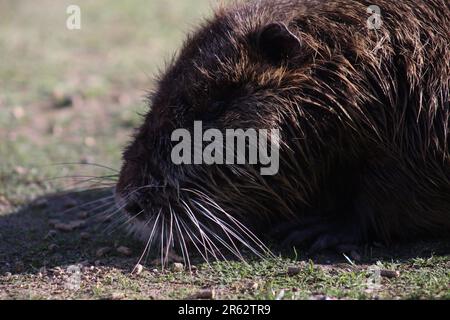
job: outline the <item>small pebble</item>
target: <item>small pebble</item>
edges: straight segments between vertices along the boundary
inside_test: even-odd
[[[398,278],[400,276],[400,272],[399,271],[385,270],[380,270],[380,274],[382,277],[391,278]]]
[[[172,268],[174,272],[182,272],[184,269],[184,265],[181,263],[174,263],[173,266],[173,268]]]
[[[51,271],[54,275],[59,276],[63,274],[64,274],[64,270],[60,267],[56,267],[52,269],[51,270]]]
[[[123,246],[121,246],[116,249],[116,251],[120,254],[126,256],[131,256],[132,254],[132,250],[130,248]]]
[[[95,162],[95,159],[94,158],[90,156],[85,155],[80,158],[80,163],[83,164],[90,164]]]
[[[205,289],[199,291],[190,297],[190,299],[198,299],[211,300],[215,299],[216,295],[216,293],[214,289]]]
[[[10,272],[6,272],[5,274],[5,278],[6,277],[8,278],[12,276],[12,273]]]
[[[67,232],[73,231],[73,229],[70,224],[62,223],[57,223],[54,225],[55,229],[56,229],[60,231]]]
[[[256,291],[256,289],[257,291],[259,287],[259,283],[257,282],[252,282],[254,283],[250,283],[248,287],[248,289]]]
[[[125,294],[119,292],[116,292],[112,293],[109,297],[109,299],[114,300],[121,300],[125,299]]]
[[[28,173],[28,170],[27,169],[23,167],[18,166],[16,167],[15,167],[14,171],[19,175],[24,175]]]
[[[132,273],[133,274],[137,275],[141,274],[144,268],[141,264],[137,264],[134,269]]]
[[[63,91],[56,89],[53,93],[53,100],[52,104],[55,109],[60,109],[65,108],[72,107],[74,103],[73,98],[70,96],[65,94]]]
[[[275,300],[279,301],[284,299],[283,298],[285,297],[285,291],[283,288],[279,293],[275,299]]]
[[[25,109],[24,111],[23,107],[19,106],[18,107],[14,107],[12,111],[13,114],[15,118],[19,120],[20,119],[22,119],[25,115]]]
[[[55,244],[51,244],[48,246],[48,250],[52,252],[56,250],[58,246]]]
[[[9,202],[4,196],[0,195],[0,204],[2,204],[7,205]]]
[[[111,251],[111,248],[107,247],[105,247],[98,249],[96,252],[96,256],[98,257],[102,257],[104,256]]]
[[[288,275],[292,276],[295,275],[299,274],[301,270],[299,267],[295,266],[291,266],[289,267],[288,268]]]

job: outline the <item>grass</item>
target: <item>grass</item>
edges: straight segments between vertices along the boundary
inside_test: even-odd
[[[89,166],[53,165],[59,163],[96,162],[119,169],[121,151],[146,108],[143,97],[153,86],[153,77],[181,43],[185,33],[211,10],[207,0],[137,0],[122,2],[78,0],[82,13],[82,30],[70,31],[65,28],[65,10],[70,1],[43,0],[38,2],[5,0],[0,5],[0,105],[0,299],[187,299],[200,289],[214,289],[218,299],[435,299],[450,299],[450,263],[448,243],[422,243],[385,249],[367,249],[359,262],[349,261],[345,257],[326,254],[314,258],[314,262],[300,252],[264,260],[249,258],[248,262],[216,262],[209,265],[195,260],[196,272],[163,270],[149,260],[141,274],[132,276],[131,272],[144,246],[126,237],[119,227],[105,233],[108,225],[97,220],[93,213],[84,229],[70,232],[52,232],[51,220],[70,221],[76,219],[86,203],[101,196],[104,192],[92,191],[76,178],[53,179],[59,177],[102,175],[112,174],[108,170]],[[80,288],[67,287],[72,275],[70,266],[77,266]],[[397,277],[373,277],[373,268],[397,271]],[[132,249],[132,256],[123,256],[116,251],[117,246],[126,246]],[[97,250],[106,247],[112,249],[105,256],[97,256]],[[297,275],[288,275],[288,266],[300,267]],[[370,286],[374,278],[377,286]]]

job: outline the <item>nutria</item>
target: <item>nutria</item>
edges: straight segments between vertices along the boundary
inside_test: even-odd
[[[149,97],[150,110],[123,155],[124,162],[116,192],[118,206],[131,217],[130,228],[150,247],[156,243],[161,253],[177,248],[186,258],[190,249],[196,250],[205,258],[222,256],[223,247],[238,256],[245,247],[257,253],[265,250],[264,241],[269,238],[287,246],[305,246],[314,250],[332,248],[340,250],[375,241],[387,244],[427,237],[447,237],[450,233],[450,116],[449,95],[450,73],[450,2],[446,0],[376,0],[380,15],[368,8],[374,3],[364,0],[262,0],[236,3],[216,10],[214,17],[188,38],[179,54],[160,77],[155,90]],[[195,120],[201,120],[205,127],[223,130],[227,128],[280,129],[279,170],[275,175],[262,176],[257,165],[176,165],[171,161],[172,131],[182,128],[191,131]]]

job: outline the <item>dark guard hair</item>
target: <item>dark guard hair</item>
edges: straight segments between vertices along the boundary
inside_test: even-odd
[[[164,259],[174,247],[189,260],[189,250],[198,251],[205,259],[226,257],[222,247],[240,258],[244,247],[258,254],[267,250],[261,240],[271,233],[285,245],[308,245],[314,250],[335,247],[344,250],[351,245],[375,241],[389,243],[433,236],[448,236],[450,232],[450,156],[449,152],[450,2],[446,0],[377,0],[383,24],[379,30],[369,30],[367,8],[374,3],[363,0],[290,0],[270,1],[240,2],[216,11],[215,16],[186,41],[180,53],[160,78],[149,102],[151,109],[124,154],[124,162],[117,190],[118,206],[131,217],[130,228],[146,242],[148,250],[155,242]],[[280,129],[280,172],[274,176],[260,176],[257,166],[175,165],[171,162],[171,133],[178,128],[192,129],[194,120],[202,120],[205,128]]]

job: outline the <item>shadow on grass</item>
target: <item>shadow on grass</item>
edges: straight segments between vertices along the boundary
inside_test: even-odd
[[[113,201],[111,189],[94,189],[77,192],[49,195],[41,198],[16,212],[0,216],[0,274],[10,273],[15,274],[38,274],[42,268],[53,268],[57,267],[66,268],[73,265],[98,265],[115,268],[129,273],[139,260],[140,256],[144,249],[144,244],[135,241],[122,230],[123,223],[126,219],[120,219],[120,212],[111,219],[106,219],[113,211]],[[362,248],[360,263],[371,264],[380,261],[407,261],[413,258],[426,258],[436,255],[448,255],[450,251],[450,241],[422,241],[416,243],[399,245],[388,248],[376,248],[370,247]],[[329,265],[349,262],[344,256],[328,252],[311,257],[302,255],[299,248],[297,260],[307,260],[312,259],[315,263]],[[132,250],[128,256],[116,251],[119,246],[124,246]],[[289,253],[281,253],[283,257],[294,258],[293,250]],[[109,250],[104,254],[99,256],[99,250],[105,248]],[[194,260],[200,262],[199,258]]]

